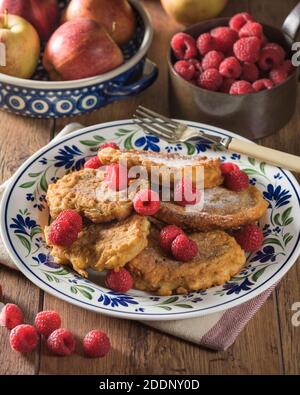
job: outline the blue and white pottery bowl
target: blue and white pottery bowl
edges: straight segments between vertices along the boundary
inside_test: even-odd
[[[140,93],[154,82],[158,74],[157,66],[145,57],[151,44],[153,36],[153,30],[149,14],[137,0],[129,0],[136,12],[137,20],[137,27],[135,35],[131,41],[121,48],[125,58],[125,63],[116,69],[98,76],[78,80],[53,82],[47,80],[48,76],[41,63],[32,79],[23,79],[10,76],[0,73],[0,106],[2,110],[25,116],[43,118],[55,118],[71,116],[93,111],[111,103],[116,100]],[[66,6],[66,1],[61,1],[60,5],[62,9]]]

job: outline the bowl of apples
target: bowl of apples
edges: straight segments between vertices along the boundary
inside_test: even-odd
[[[71,116],[93,111],[120,99],[140,93],[154,82],[158,73],[157,66],[146,57],[153,38],[153,30],[150,17],[138,0],[73,0],[69,1],[47,0],[0,0],[0,109],[28,117],[47,118],[55,118]]]

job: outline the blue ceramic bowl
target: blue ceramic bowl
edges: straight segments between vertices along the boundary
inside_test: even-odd
[[[78,80],[53,82],[49,81],[46,71],[42,67],[41,62],[33,79],[21,79],[0,73],[0,106],[2,110],[29,117],[48,118],[55,118],[71,116],[93,111],[117,100],[140,93],[154,82],[158,74],[157,66],[145,57],[151,44],[153,36],[153,30],[149,15],[137,0],[129,0],[136,12],[137,20],[137,27],[135,35],[131,41],[121,48],[125,58],[125,63],[119,67],[102,75]],[[66,2],[61,2],[61,7],[65,8]]]

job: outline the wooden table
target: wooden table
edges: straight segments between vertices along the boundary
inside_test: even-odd
[[[291,323],[292,312],[291,305],[300,300],[300,267],[298,261],[281,282],[268,300],[247,326],[234,345],[227,352],[213,352],[205,350],[181,340],[165,335],[133,321],[122,320],[92,313],[66,303],[44,292],[31,283],[21,274],[11,270],[0,268],[0,281],[9,300],[18,304],[25,310],[28,321],[32,321],[36,313],[43,309],[53,309],[59,311],[63,319],[63,325],[71,329],[80,338],[92,328],[101,328],[109,334],[114,348],[105,359],[88,360],[77,354],[68,358],[60,358],[49,356],[43,346],[35,352],[25,356],[12,352],[8,344],[8,333],[4,328],[0,328],[0,374],[210,374],[300,374],[300,328],[293,327]],[[166,53],[170,37],[182,27],[171,21],[162,10],[158,0],[144,0],[143,2],[152,15],[155,32],[154,41],[148,56],[159,65],[160,73],[158,81],[148,90],[137,97],[118,102],[92,114],[76,118],[76,120],[86,125],[115,120],[129,118],[139,103],[168,114],[168,93]],[[57,120],[32,120],[4,113],[0,114],[0,179],[5,180],[33,153],[48,142],[71,119]],[[230,0],[224,15],[231,15],[236,12],[247,10],[260,20],[279,27],[285,17],[298,1],[294,0],[277,1],[263,0]],[[288,125],[275,136],[269,137],[261,141],[265,145],[300,155],[299,137],[300,117],[300,105],[298,111]]]

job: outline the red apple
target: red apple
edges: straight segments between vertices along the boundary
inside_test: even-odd
[[[43,65],[48,72],[52,80],[73,80],[95,76],[111,70],[117,67],[123,63],[123,56],[122,52],[103,27],[96,22],[92,20],[82,18],[73,20],[65,23],[58,28],[51,37],[46,46],[43,61]]]
[[[41,40],[47,40],[58,25],[59,17],[59,12],[57,0],[0,0],[0,12],[5,12],[6,8],[10,14],[21,16],[24,18],[34,26],[39,34]]]
[[[92,19],[103,25],[117,44],[122,45],[129,41],[135,32],[136,20],[132,7],[127,0],[72,0],[68,6],[63,16],[63,21],[68,21],[77,18],[85,18]]]

